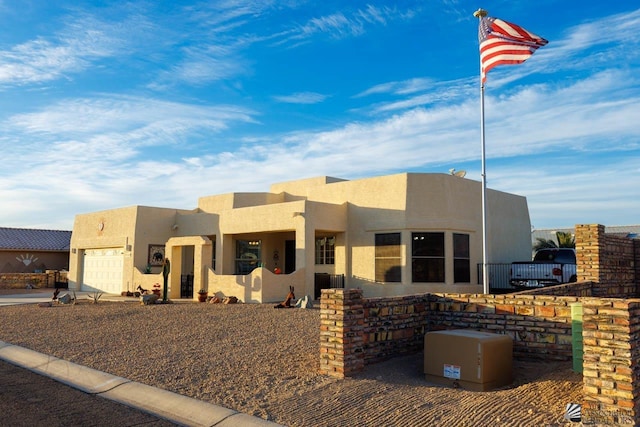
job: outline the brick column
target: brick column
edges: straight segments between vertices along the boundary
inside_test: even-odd
[[[587,225],[581,225],[579,224],[575,226],[575,233],[577,281],[601,282],[601,273],[600,269],[601,255],[601,251],[603,250],[605,229],[604,225],[595,224]]]
[[[640,421],[640,366],[637,362],[640,357],[640,300],[607,299],[603,298],[583,298],[583,392],[582,421],[600,425],[616,425],[621,424],[638,425]]]
[[[320,307],[320,373],[338,378],[343,378],[364,370],[364,311],[362,301],[362,289],[324,289],[321,296]]]

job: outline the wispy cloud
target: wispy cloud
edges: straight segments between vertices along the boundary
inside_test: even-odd
[[[282,95],[273,97],[276,101],[284,103],[299,104],[314,104],[322,102],[329,96],[313,92],[302,92],[288,95]]]
[[[114,40],[100,32],[95,32],[88,34],[85,40],[59,40],[55,43],[41,39],[32,41],[16,46],[12,50],[0,52],[0,85],[18,85],[49,81],[84,70],[92,59],[108,56],[112,52],[110,46]]]
[[[389,93],[399,95],[406,95],[427,90],[440,83],[428,78],[413,78],[408,80],[397,82],[388,82],[379,84],[360,93],[354,96],[357,98],[377,94],[384,94]]]
[[[293,46],[297,46],[318,35],[327,35],[330,39],[339,40],[348,37],[358,37],[366,33],[368,27],[387,25],[391,21],[409,19],[413,16],[409,11],[403,11],[389,7],[378,7],[371,5],[367,5],[367,7],[348,12],[339,11],[332,14],[312,18],[303,24],[296,26],[286,34],[283,34],[284,38],[275,44],[288,44],[293,43]]]
[[[158,142],[164,141],[168,134],[204,128],[211,132],[216,132],[228,127],[230,122],[251,122],[255,113],[247,109],[234,106],[202,106],[173,102],[150,98],[127,96],[103,96],[94,98],[69,99],[60,102],[39,112],[20,114],[10,117],[2,124],[3,128],[21,132],[45,134],[61,137],[70,136],[103,134],[107,132],[128,132],[135,135],[134,131],[154,127],[161,129],[162,138]],[[153,141],[149,135],[144,135],[145,141]]]

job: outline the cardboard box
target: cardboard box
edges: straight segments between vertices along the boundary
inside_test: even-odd
[[[429,332],[425,334],[424,345],[424,371],[426,380],[433,383],[476,391],[485,391],[508,385],[512,382],[512,358],[513,344],[511,336],[463,329]]]

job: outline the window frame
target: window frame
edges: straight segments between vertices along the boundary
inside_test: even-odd
[[[439,232],[430,231],[428,232],[411,232],[411,277],[412,283],[446,283],[446,237],[445,232],[437,231]],[[419,246],[415,243],[426,239],[434,239],[433,243],[437,243],[436,246],[425,245]]]
[[[322,237],[316,237],[315,242],[315,265],[335,265],[335,252],[336,236],[324,236]]]
[[[402,283],[402,233],[398,232],[391,232],[389,233],[375,233],[374,238],[374,280],[378,283]],[[394,250],[395,254],[383,253],[382,247],[392,247],[394,246],[398,248]],[[392,237],[395,241],[390,244],[382,244],[382,239]]]
[[[262,245],[262,241],[259,239],[244,240],[246,239],[238,239],[235,241],[236,249],[236,256],[234,262],[234,275],[246,275],[252,272],[256,268],[260,267],[262,263],[261,259]]]
[[[452,233],[453,251],[454,283],[471,283],[471,261],[470,252],[471,248],[470,241],[470,235],[465,233]],[[465,247],[461,248],[457,238],[462,238],[462,237],[466,238],[466,242],[463,243]]]

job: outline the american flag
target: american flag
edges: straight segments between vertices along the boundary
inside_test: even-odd
[[[486,73],[494,67],[499,65],[514,64],[519,64],[530,58],[539,47],[546,45],[548,41],[518,26],[500,19],[483,16],[480,18],[479,31],[480,54],[481,70],[481,77],[483,84],[486,79]]]

